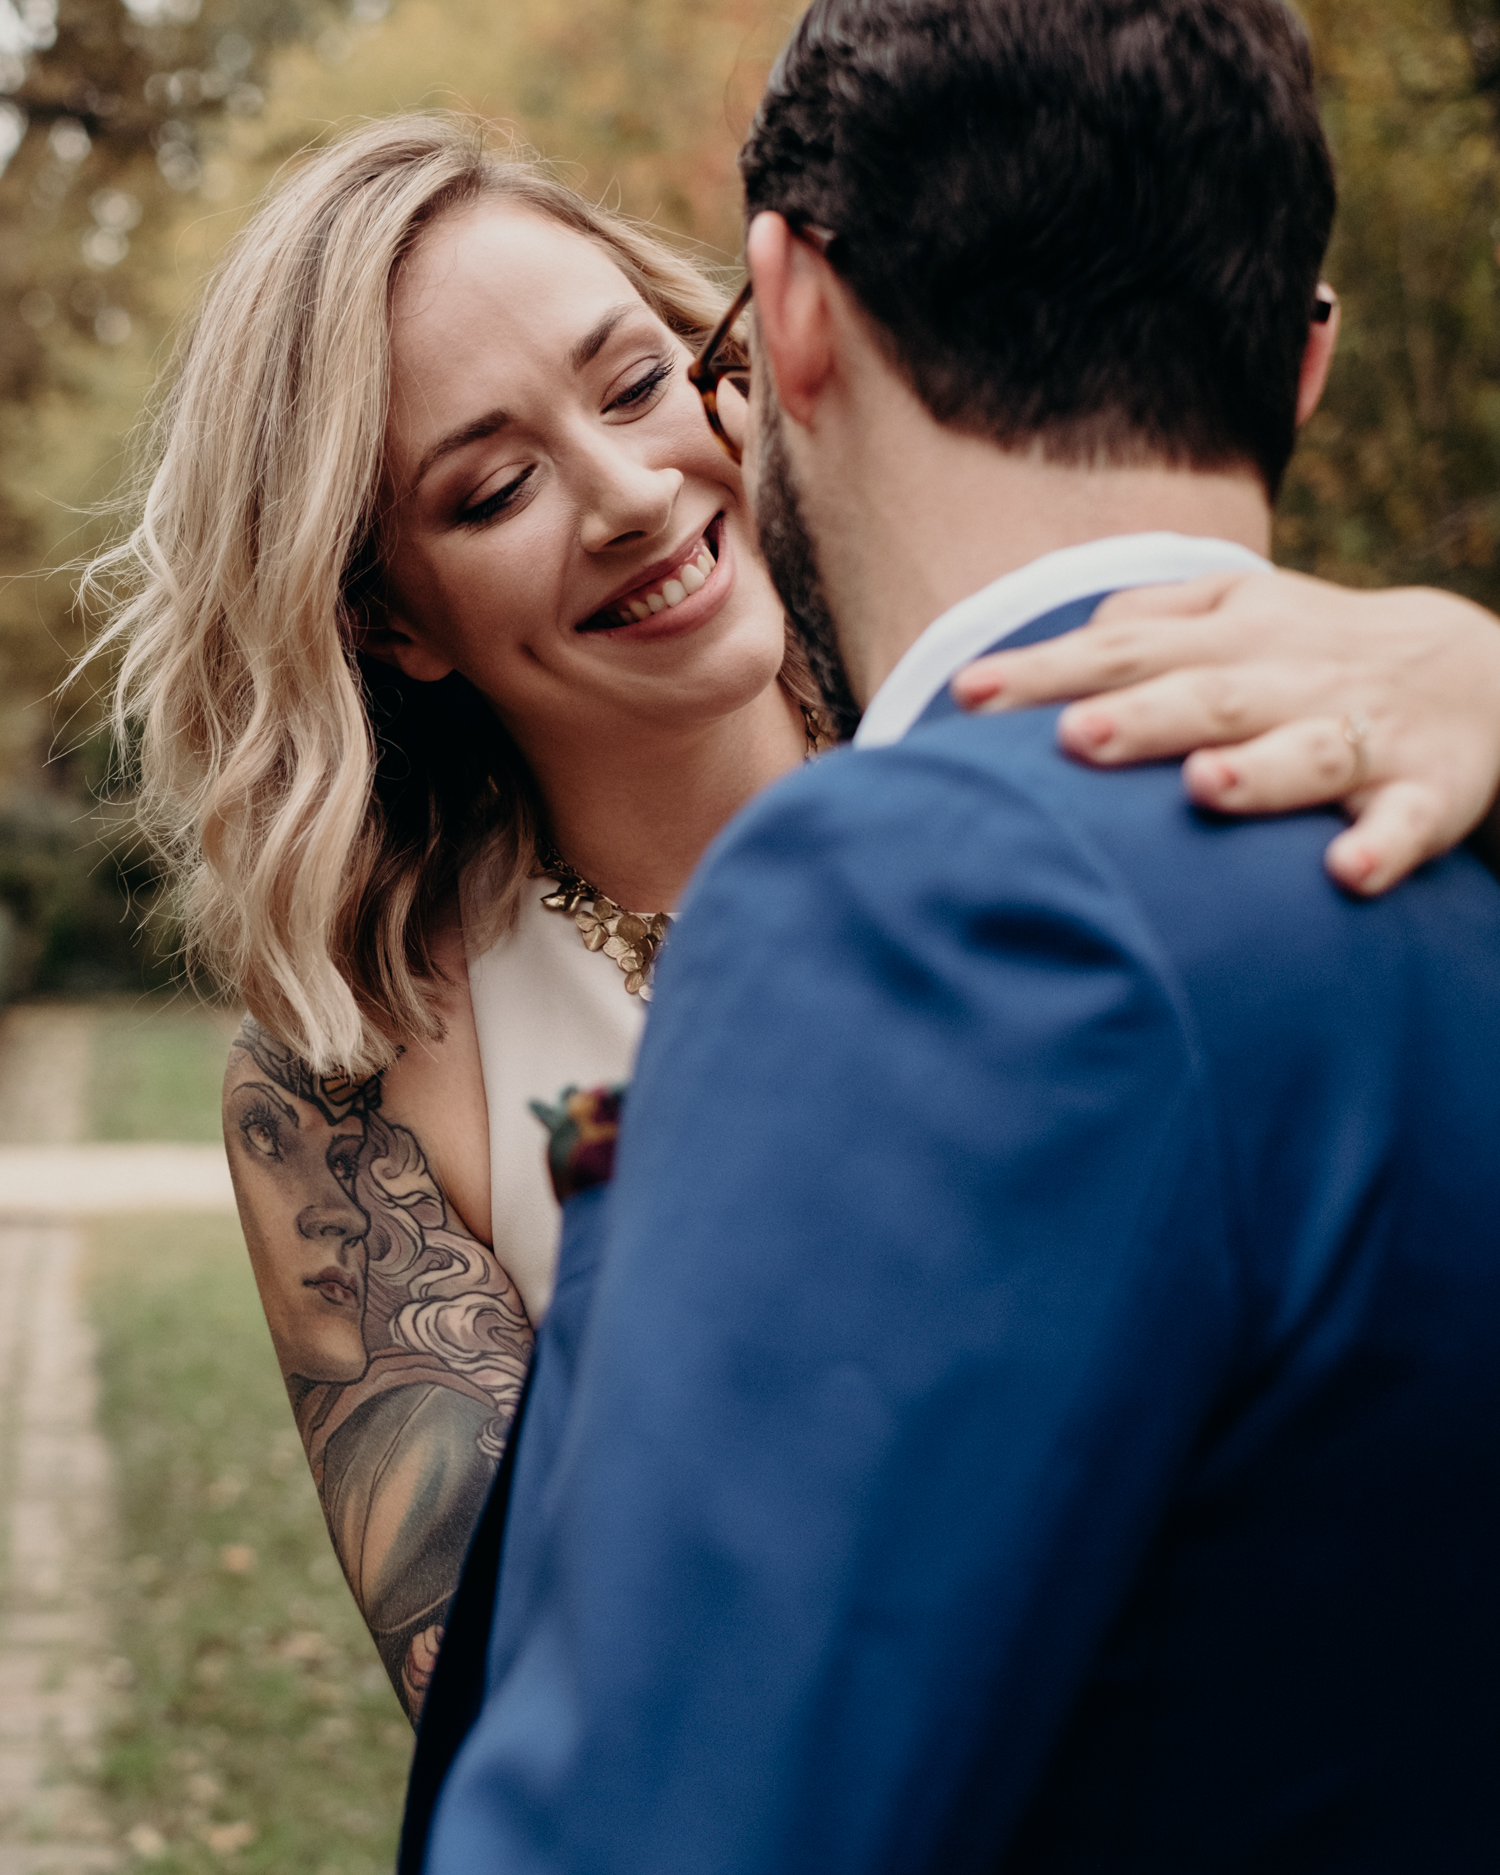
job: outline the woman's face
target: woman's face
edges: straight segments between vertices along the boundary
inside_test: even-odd
[[[483,691],[527,753],[638,723],[687,723],[742,707],[773,681],[783,656],[783,614],[758,557],[737,471],[712,436],[685,371],[691,357],[600,247],[534,211],[494,200],[439,220],[422,238],[398,279],[392,307],[392,406],[387,439],[390,517],[387,552],[394,631],[383,652],[416,678],[435,679],[454,667]]]
[[[363,1335],[366,1289],[365,1237],[369,1220],[349,1195],[365,1133],[358,1116],[332,1126],[317,1107],[264,1080],[243,1081],[229,1096],[227,1134],[252,1263],[282,1369],[316,1382],[357,1380],[368,1364]]]

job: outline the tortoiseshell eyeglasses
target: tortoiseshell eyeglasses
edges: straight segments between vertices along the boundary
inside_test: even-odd
[[[742,460],[742,447],[725,427],[719,405],[719,386],[726,381],[748,402],[750,390],[750,366],[747,346],[733,331],[750,301],[754,284],[748,277],[688,369],[688,378],[699,393],[709,426],[731,460],[738,465]],[[836,237],[833,231],[811,224],[792,224],[794,234],[826,257]]]

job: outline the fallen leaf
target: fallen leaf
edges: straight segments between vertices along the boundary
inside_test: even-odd
[[[292,1662],[316,1662],[326,1657],[333,1649],[326,1636],[320,1632],[311,1630],[302,1630],[290,1633],[281,1642],[276,1650],[283,1659]]]
[[[209,1827],[202,1834],[202,1840],[213,1854],[224,1856],[232,1855],[254,1842],[257,1834],[256,1827],[249,1821],[243,1820]]]

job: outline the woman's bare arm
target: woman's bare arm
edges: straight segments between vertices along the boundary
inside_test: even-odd
[[[488,1247],[463,1223],[434,1175],[422,1139],[386,1103],[385,1077],[319,1076],[248,1018],[232,1049],[223,1095],[226,1143],[248,1247],[271,1333],[339,1560],[398,1694],[416,1721],[462,1562],[508,1435],[530,1355],[532,1332],[519,1293]]]

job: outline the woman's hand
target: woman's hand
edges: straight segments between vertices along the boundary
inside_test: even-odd
[[[1087,627],[1053,640],[984,657],[957,675],[952,690],[963,707],[992,711],[1078,698],[1059,718],[1059,742],[1071,755],[1100,766],[1186,755],[1184,785],[1196,803],[1230,814],[1275,813],[1340,801],[1353,821],[1326,849],[1328,871],[1341,885],[1371,896],[1385,891],[1420,863],[1455,846],[1491,814],[1500,784],[1500,623],[1477,605],[1434,589],[1357,592],[1291,573],[1229,575],[1120,593],[1103,604]],[[1486,824],[1487,843],[1500,846],[1500,816]]]

